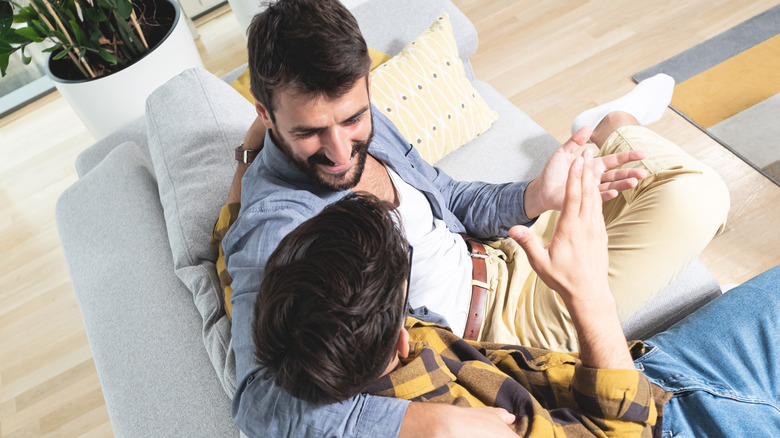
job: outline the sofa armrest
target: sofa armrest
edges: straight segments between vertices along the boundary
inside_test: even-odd
[[[230,416],[230,401],[217,377],[206,353],[201,334],[202,320],[195,307],[191,294],[174,274],[173,263],[155,179],[145,154],[134,143],[125,143],[112,150],[101,163],[64,192],[57,202],[56,214],[58,229],[70,276],[82,315],[114,431],[117,436],[239,436]]]
[[[658,295],[646,305],[622,324],[627,339],[632,340],[640,339],[645,340],[658,333],[667,329],[691,313],[721,295],[720,286],[714,277],[698,259],[694,259],[680,274],[677,278]]]
[[[141,116],[113,133],[101,139],[88,148],[83,151],[77,156],[75,165],[78,176],[81,178],[94,168],[115,148],[119,145],[125,142],[133,142],[144,155],[150,160],[150,157],[147,138],[147,128],[145,116]]]

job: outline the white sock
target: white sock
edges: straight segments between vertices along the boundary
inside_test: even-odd
[[[673,78],[665,74],[658,74],[640,82],[627,94],[615,100],[585,111],[575,118],[571,127],[572,135],[584,126],[596,127],[607,114],[617,111],[626,112],[634,116],[642,127],[659,120],[662,116],[666,108],[670,104],[675,84]]]

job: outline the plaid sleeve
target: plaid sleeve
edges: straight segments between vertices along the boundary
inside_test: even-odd
[[[230,227],[237,219],[240,208],[240,203],[231,203],[223,206],[218,219],[214,226],[211,237],[210,243],[213,245],[218,245],[218,249],[219,253],[216,266],[221,288],[223,292],[224,302],[225,309],[228,317],[232,317],[232,305],[230,301],[233,291],[231,285],[232,279],[226,268],[225,257],[221,242],[227,233]]]
[[[665,394],[658,394],[644,375],[639,370],[611,369],[595,369],[586,367],[579,363],[575,368],[571,389],[572,395],[581,412],[601,430],[608,435],[621,436],[650,436],[650,427],[655,425],[660,416],[658,407],[664,403]]]
[[[648,437],[653,436],[654,428],[663,414],[663,405],[672,395],[651,384],[639,370],[595,369],[583,366],[575,354],[552,352],[539,349],[493,344],[482,344],[487,357],[499,368],[523,386],[532,396],[529,402],[511,405],[498,403],[506,399],[518,399],[506,392],[511,385],[504,385],[497,394],[496,405],[514,412],[519,417],[514,429],[520,434],[533,437],[552,436],[595,436]]]

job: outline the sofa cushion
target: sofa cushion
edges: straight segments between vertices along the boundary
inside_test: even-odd
[[[458,56],[458,50],[448,15],[443,12],[430,27],[390,60],[372,71],[372,101],[377,108],[394,123],[400,132],[419,152],[428,163],[434,163],[450,152],[467,143],[488,129],[498,117],[498,113],[491,110],[466,77],[462,62]]]
[[[176,274],[192,293],[195,305],[203,318],[203,339],[212,362],[229,396],[235,389],[235,374],[230,347],[230,322],[223,308],[222,294],[216,272],[217,248],[209,243],[216,216],[226,199],[235,169],[233,150],[242,142],[246,132],[256,116],[253,106],[223,81],[204,70],[196,68],[185,71],[156,90],[146,102],[149,148],[158,184]]]

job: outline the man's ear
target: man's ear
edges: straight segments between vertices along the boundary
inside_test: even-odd
[[[267,129],[270,129],[274,128],[274,124],[271,118],[271,114],[269,110],[261,103],[255,98],[255,105],[256,111],[259,117]]]
[[[409,334],[405,327],[402,327],[400,334],[395,347],[399,354],[400,358],[407,358],[409,354]]]

